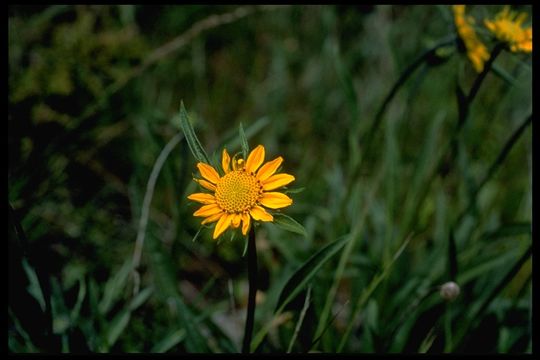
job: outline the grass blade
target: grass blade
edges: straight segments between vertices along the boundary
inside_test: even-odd
[[[210,165],[210,161],[196,134],[187,114],[187,113],[182,100],[180,110],[180,122],[181,128],[184,133],[186,140],[191,151],[197,161],[205,163]]]
[[[347,236],[336,240],[326,246],[307,260],[289,279],[281,292],[274,313],[273,321],[269,321],[268,324],[273,323],[275,319],[277,319],[285,307],[301,290],[313,277],[327,261],[331,258],[349,241],[350,237]],[[256,335],[252,341],[251,346],[252,351],[260,345],[269,330],[268,326],[260,330]]]
[[[249,147],[246,135],[244,131],[242,123],[240,123],[239,128],[239,134],[241,145],[243,156],[244,160],[245,158],[246,160],[249,153]]]
[[[311,286],[309,286],[307,292],[303,307],[300,314],[295,331],[291,340],[288,347],[287,353],[290,353],[297,337],[304,319],[310,304],[311,296]]]
[[[120,296],[121,292],[126,284],[132,267],[131,259],[126,260],[122,266],[114,276],[109,279],[105,285],[104,293],[102,298],[99,304],[98,308],[101,314],[105,315],[109,311],[113,305],[116,299]]]
[[[362,310],[364,305],[378,286],[386,277],[390,272],[392,266],[399,257],[406,247],[410,241],[411,236],[409,236],[395,254],[390,262],[383,271],[383,272],[374,277],[372,281],[364,291],[358,301],[355,307],[355,311],[351,317],[347,328],[344,334],[338,347],[337,352],[341,352],[352,330],[352,327],[354,323],[354,320]]]
[[[164,353],[166,352],[181,342],[185,339],[186,335],[185,329],[179,329],[166,336],[164,339],[152,347],[150,352],[155,353]]]
[[[280,313],[289,302],[300,292],[303,287],[332,256],[336,254],[339,249],[349,241],[349,237],[344,237],[329,244],[311,257],[294,273],[285,285],[278,300],[275,313]]]

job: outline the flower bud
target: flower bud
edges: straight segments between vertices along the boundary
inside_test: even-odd
[[[440,296],[444,299],[448,301],[452,301],[456,299],[459,296],[460,292],[460,287],[455,282],[451,281],[444,284],[440,287]]]

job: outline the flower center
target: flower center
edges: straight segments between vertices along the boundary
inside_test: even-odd
[[[248,174],[244,169],[230,172],[221,178],[217,185],[215,196],[219,207],[229,213],[238,213],[247,211],[255,205],[259,199],[262,193],[262,186],[255,176]]]

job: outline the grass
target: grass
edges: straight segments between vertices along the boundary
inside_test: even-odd
[[[244,237],[227,234],[217,243],[192,215],[196,208],[186,197],[198,188],[192,180],[196,161],[181,125],[181,100],[207,159],[218,164],[224,145],[233,154],[246,148],[238,131],[240,123],[250,148],[264,143],[268,159],[284,156],[283,171],[294,175],[293,205],[283,212],[303,226],[284,216],[279,226],[265,223],[257,228],[258,286],[251,351],[266,353],[305,352],[390,353],[530,353],[532,349],[532,233],[532,60],[529,54],[514,54],[488,41],[480,19],[493,16],[501,6],[467,6],[490,50],[500,52],[479,76],[456,46],[451,8],[446,6],[63,6],[12,6],[8,8],[9,82],[8,144],[9,268],[8,345],[10,352],[241,352],[248,301],[248,276]],[[460,296],[448,303],[439,294],[439,287],[452,279],[460,285]],[[530,13],[530,5],[515,8]]]

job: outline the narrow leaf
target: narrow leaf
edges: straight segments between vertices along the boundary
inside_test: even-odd
[[[310,281],[313,276],[317,273],[320,268],[348,242],[350,238],[349,236],[345,236],[329,244],[311,257],[295,272],[287,282],[282,290],[274,312],[273,320],[278,319],[285,306],[300,292],[305,284]],[[258,332],[252,341],[250,347],[252,351],[257,348],[261,344],[270,328],[273,321],[270,322]]]
[[[166,352],[183,341],[186,335],[185,329],[182,328],[173,332],[165,337],[164,339],[159,342],[151,349],[150,353],[164,353]]]
[[[307,291],[306,296],[303,307],[300,314],[295,331],[291,340],[288,347],[287,353],[290,353],[298,335],[302,324],[310,304],[311,296],[311,286],[309,286]]]
[[[349,240],[349,237],[344,237],[329,244],[311,257],[295,272],[287,282],[282,290],[276,306],[276,313],[281,312],[286,305],[300,292],[303,287],[333,255],[335,255],[340,248]]]
[[[114,276],[109,279],[105,285],[104,293],[98,307],[100,313],[104,315],[108,312],[113,305],[117,298],[120,296],[121,292],[126,284],[132,267],[132,262],[131,258],[126,260],[123,265],[120,269]]]
[[[239,134],[240,140],[243,156],[244,160],[245,158],[246,160],[249,153],[249,147],[246,135],[244,131],[242,123],[240,123],[239,128]]]
[[[46,307],[46,302],[36,273],[33,267],[29,264],[24,257],[22,260],[22,265],[27,276],[29,284],[27,288],[28,291],[40,305],[42,311],[45,311]]]
[[[375,276],[367,287],[363,290],[362,294],[358,299],[356,305],[355,303],[354,312],[350,318],[348,325],[342,338],[338,346],[337,352],[341,352],[344,346],[347,341],[352,329],[355,320],[362,310],[364,306],[380,283],[388,276],[392,267],[395,262],[400,256],[410,241],[412,235],[409,235],[403,243],[393,256],[390,262],[386,266],[383,271]]]
[[[198,161],[203,163],[210,164],[209,158],[208,157],[198,138],[197,137],[184,106],[183,102],[182,100],[180,108],[180,124],[185,136],[186,140],[191,151],[194,156]]]
[[[124,310],[119,314],[112,320],[108,329],[107,336],[107,342],[109,348],[113,346],[116,342],[118,338],[124,330],[128,324],[131,316],[131,312],[127,310]]]
[[[150,236],[147,243],[149,248],[150,257],[150,261],[153,271],[157,294],[164,303],[174,305],[176,311],[174,313],[178,315],[178,327],[185,329],[186,333],[185,344],[186,351],[200,353],[209,351],[206,341],[199,329],[199,322],[192,310],[188,308],[177,288],[177,284],[178,280],[175,275],[175,271],[170,254],[163,249],[161,244],[155,237]]]
[[[278,213],[273,214],[274,218],[274,222],[273,223],[284,230],[299,234],[307,237],[307,233],[305,229],[302,225],[292,218],[284,214]]]
[[[294,194],[299,193],[305,190],[305,187],[301,187],[299,188],[295,188],[287,189],[283,191],[286,194]]]
[[[518,81],[504,70],[496,64],[492,64],[492,70],[494,74],[508,83],[508,84],[512,86],[516,86],[518,83]]]

